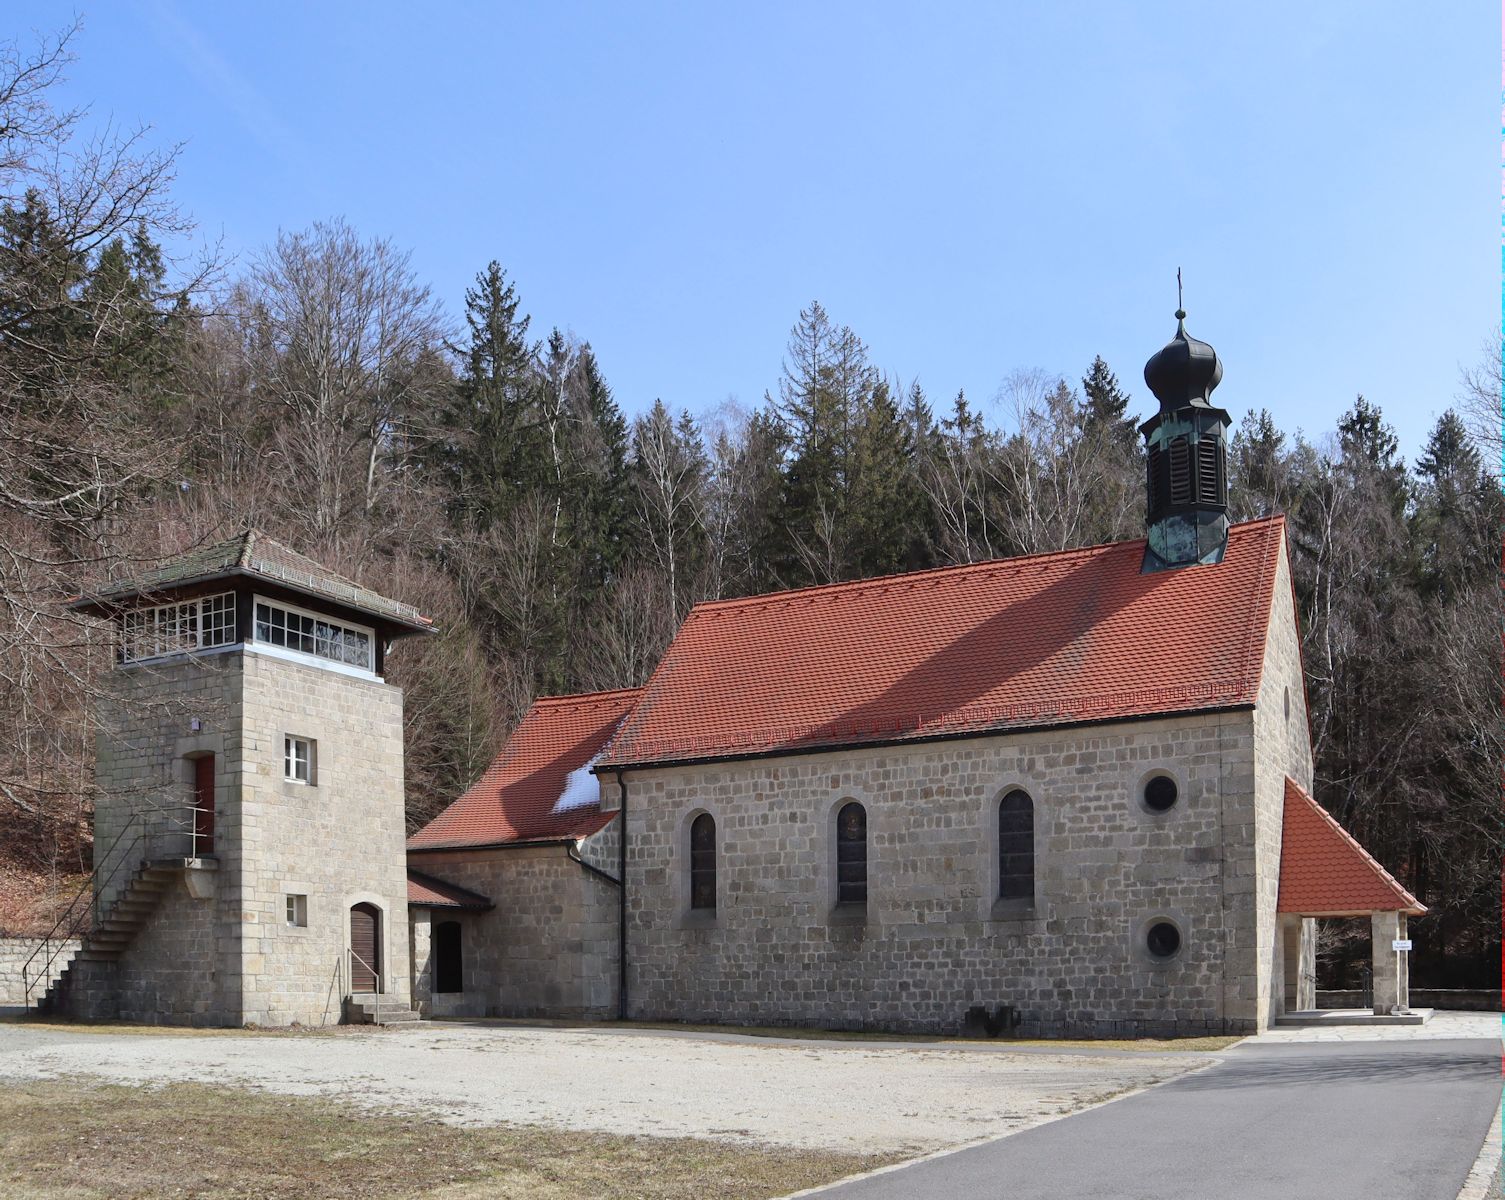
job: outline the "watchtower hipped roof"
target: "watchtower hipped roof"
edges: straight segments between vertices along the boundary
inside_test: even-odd
[[[239,579],[259,580],[364,613],[395,629],[393,633],[433,632],[433,622],[412,606],[383,596],[254,529],[249,529],[231,538],[187,550],[140,574],[89,587],[68,606],[77,611],[102,614],[141,599],[151,599],[198,584]]]

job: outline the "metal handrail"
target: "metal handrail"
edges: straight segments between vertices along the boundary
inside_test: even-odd
[[[376,1014],[376,1024],[380,1025],[380,1001],[382,980],[380,974],[373,965],[369,963],[352,948],[349,951],[350,956],[364,966],[371,972],[374,982],[374,990]],[[353,973],[349,983],[353,996]]]
[[[196,814],[213,809],[188,805],[185,810],[194,815],[186,821],[165,809],[136,809],[106,850],[102,860],[98,858],[87,882],[81,884],[70,903],[22,966],[23,1000],[25,1007],[31,1008],[31,964],[45,951],[47,955],[38,973],[39,978],[46,979],[50,974],[52,966],[61,955],[67,943],[76,937],[87,913],[92,927],[98,927],[100,895],[129,861],[136,870],[143,864],[132,853],[137,846],[155,836],[146,828],[139,829],[103,879],[99,879],[100,861],[109,862],[125,837],[147,814],[166,817],[168,823],[189,827],[191,858],[199,858]],[[91,892],[90,905],[82,911],[75,911],[86,892]],[[57,933],[66,923],[70,926],[60,939]],[[51,948],[55,938],[59,944]]]

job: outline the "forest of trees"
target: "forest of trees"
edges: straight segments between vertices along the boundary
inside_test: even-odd
[[[535,695],[642,683],[690,607],[701,600],[1134,537],[1144,531],[1140,420],[1149,412],[1099,358],[1078,379],[1015,371],[984,406],[963,395],[936,397],[883,371],[860,336],[816,302],[794,315],[781,371],[759,403],[678,412],[659,402],[627,416],[588,340],[532,325],[516,282],[481,252],[474,283],[452,313],[419,277],[404,249],[333,219],[288,232],[244,262],[174,258],[189,225],[171,202],[174,156],[139,136],[91,135],[53,100],[68,57],[66,39],[0,48],[0,831],[11,859],[38,870],[75,871],[86,862],[93,742],[90,702],[111,659],[107,631],[68,616],[64,604],[81,586],[252,525],[434,617],[441,632],[394,654],[391,676],[406,692],[409,821],[421,823],[472,781]],[[1415,927],[1415,978],[1441,985],[1489,981],[1499,951],[1502,763],[1498,355],[1474,377],[1437,381],[1460,398],[1408,462],[1379,409],[1359,396],[1333,430],[1316,437],[1280,430],[1266,411],[1244,414],[1229,451],[1234,519],[1288,513],[1308,675],[1319,799],[1433,908]]]

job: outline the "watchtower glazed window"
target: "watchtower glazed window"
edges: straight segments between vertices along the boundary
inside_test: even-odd
[[[837,904],[866,904],[868,892],[868,859],[866,814],[863,805],[850,801],[840,809],[837,818]]]
[[[1013,789],[1000,800],[998,834],[999,856],[999,898],[1003,900],[1032,900],[1034,895],[1034,865],[1033,804],[1028,794],[1019,789]]]
[[[715,910],[717,889],[716,867],[716,835],[714,818],[709,813],[702,813],[692,821],[690,832],[690,908],[697,910]]]

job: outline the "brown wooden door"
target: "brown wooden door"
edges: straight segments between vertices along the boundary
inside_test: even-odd
[[[192,852],[195,857],[214,853],[215,797],[215,755],[205,755],[194,759],[194,839]]]
[[[363,903],[353,906],[350,913],[351,960],[350,967],[351,989],[353,993],[367,993],[380,991],[380,913],[373,905]]]

